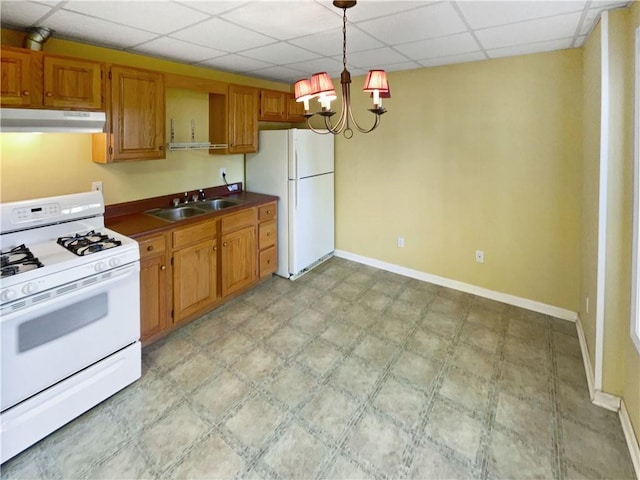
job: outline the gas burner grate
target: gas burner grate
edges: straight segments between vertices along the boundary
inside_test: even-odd
[[[7,277],[42,267],[44,266],[24,244],[23,244],[0,253],[0,278]]]
[[[57,243],[78,256],[84,256],[111,248],[119,246],[123,243],[108,236],[92,230],[90,232],[83,234],[76,234],[72,236],[67,236],[58,238]]]

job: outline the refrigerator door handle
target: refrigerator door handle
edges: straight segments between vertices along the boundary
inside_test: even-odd
[[[294,190],[295,202],[295,207],[293,208],[297,209],[298,207],[298,201],[299,197],[298,188],[298,180],[294,181],[294,186],[295,192]]]

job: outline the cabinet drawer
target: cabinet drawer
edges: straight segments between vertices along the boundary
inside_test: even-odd
[[[222,232],[226,232],[231,231],[247,226],[255,225],[256,219],[256,215],[255,208],[250,208],[236,213],[223,216],[221,220],[222,224]]]
[[[216,237],[216,222],[214,219],[213,221],[201,222],[192,226],[173,231],[173,248],[179,248],[205,240],[209,240]]]
[[[275,203],[271,203],[263,206],[259,208],[258,219],[260,221],[267,220],[273,218],[275,218],[276,214],[276,205]]]
[[[166,247],[166,240],[164,235],[155,235],[157,236],[148,237],[138,240],[140,250],[140,254],[141,260],[161,254],[164,254]]]
[[[260,252],[259,257],[259,273],[260,279],[276,271],[277,267],[277,251],[275,245],[267,249]]]
[[[277,228],[276,224],[276,220],[271,220],[259,224],[259,249],[261,250],[270,246],[275,245],[276,236]]]

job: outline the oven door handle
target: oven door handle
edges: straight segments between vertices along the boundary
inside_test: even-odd
[[[28,316],[31,312],[36,311],[40,315],[45,315],[50,312],[71,304],[79,299],[88,297],[99,290],[103,290],[114,283],[121,282],[130,275],[137,274],[140,270],[139,262],[135,262],[109,271],[101,274],[97,274],[91,277],[87,277],[46,291],[36,293],[31,296],[34,298],[40,296],[49,294],[49,296],[40,301],[29,304],[21,308],[13,308],[26,300],[24,299],[18,300],[4,306],[1,311],[0,323],[3,324],[12,320],[16,317]],[[103,277],[90,284],[87,284],[89,278],[95,277]],[[139,287],[139,275],[138,277],[138,289]]]

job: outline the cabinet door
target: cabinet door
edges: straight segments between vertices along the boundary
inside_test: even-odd
[[[43,61],[44,77],[44,105],[56,108],[68,108],[98,110],[103,109],[103,64],[97,62],[45,56]]]
[[[140,300],[141,310],[141,340],[143,341],[163,331],[167,325],[167,289],[168,281],[166,259],[164,255],[147,258],[141,262],[140,280],[141,296]]]
[[[27,106],[36,105],[40,102],[32,80],[35,75],[35,58],[31,53],[25,52],[18,52],[3,48],[0,60],[0,73],[1,79],[0,84],[1,106]]]
[[[302,115],[304,115],[304,106],[303,102],[296,102],[295,98],[293,94],[289,94],[287,97],[287,121],[293,123],[300,123],[306,121],[306,118]]]
[[[109,161],[159,159],[165,158],[165,98],[163,77],[161,73],[125,67],[119,67],[113,66],[111,74],[111,115],[112,151]]]
[[[286,101],[286,92],[281,92],[269,90],[260,90],[260,111],[259,120],[268,121],[286,121],[286,112],[287,108]]]
[[[258,90],[254,88],[235,85],[229,85],[229,92],[228,105],[229,113],[228,117],[229,139],[229,153],[252,153],[257,152],[258,142]]]
[[[215,240],[211,240],[180,249],[174,252],[173,263],[174,323],[178,323],[216,303],[217,299],[217,250]]]
[[[256,235],[254,226],[248,226],[236,231],[222,235],[221,265],[222,277],[222,297],[226,296],[250,285],[256,280]]]

